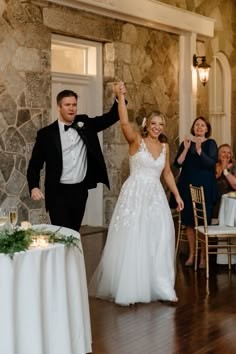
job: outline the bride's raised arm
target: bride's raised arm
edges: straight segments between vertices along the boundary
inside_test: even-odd
[[[128,117],[128,113],[124,94],[121,93],[117,96],[118,100],[118,109],[121,127],[124,135],[126,139],[130,145],[136,142],[138,138],[139,135],[134,129],[129,121]]]

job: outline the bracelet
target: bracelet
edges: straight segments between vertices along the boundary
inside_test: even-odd
[[[230,172],[226,169],[224,169],[223,172],[224,176],[227,176],[229,173]]]

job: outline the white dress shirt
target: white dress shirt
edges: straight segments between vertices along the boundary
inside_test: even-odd
[[[63,168],[61,177],[60,182],[64,184],[72,184],[79,183],[83,181],[86,175],[87,169],[87,150],[86,146],[77,131],[73,127],[65,131],[64,126],[65,124],[59,120],[58,121],[62,148]]]

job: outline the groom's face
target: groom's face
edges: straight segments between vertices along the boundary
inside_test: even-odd
[[[62,122],[66,124],[71,124],[74,120],[77,113],[77,101],[75,97],[73,96],[69,96],[71,97],[64,97],[61,101],[61,103],[57,106],[59,113],[59,117]]]

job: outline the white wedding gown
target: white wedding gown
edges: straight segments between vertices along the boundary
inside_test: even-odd
[[[159,178],[165,165],[166,148],[164,143],[160,156],[155,160],[142,140],[138,151],[135,155],[130,157],[130,175],[123,185],[115,208],[109,228],[106,244],[99,264],[89,284],[89,295],[113,301],[118,304],[125,305],[141,302],[146,303],[157,300],[168,300],[173,301],[176,297],[174,286],[175,279],[174,260],[175,233],[172,217],[166,195]]]

